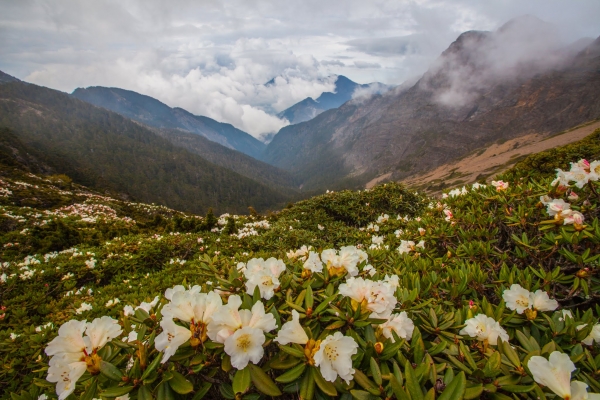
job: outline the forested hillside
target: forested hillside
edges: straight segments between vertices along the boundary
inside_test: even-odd
[[[52,164],[57,173],[65,173],[78,183],[97,189],[107,189],[139,201],[152,202],[191,212],[204,213],[211,207],[219,211],[246,212],[249,205],[259,210],[274,209],[280,207],[291,198],[289,194],[274,190],[263,184],[211,163],[192,153],[175,146],[148,129],[118,114],[91,105],[58,91],[20,82],[0,84],[0,127],[9,128],[25,147],[60,161]]]

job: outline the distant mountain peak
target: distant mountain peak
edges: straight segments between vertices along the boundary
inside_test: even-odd
[[[20,82],[20,80],[10,75],[5,73],[2,71],[0,71],[0,84],[5,83],[16,82]]]

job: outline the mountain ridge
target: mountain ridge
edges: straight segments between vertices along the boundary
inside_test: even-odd
[[[395,90],[360,101],[351,101],[336,109],[326,111],[312,120],[283,128],[265,149],[264,160],[299,175],[305,188],[333,188],[360,187],[372,179],[390,172],[390,180],[399,180],[428,168],[432,169],[487,143],[535,132],[555,133],[600,116],[600,52],[599,39],[571,58],[565,59],[565,53],[543,29],[522,37],[512,30],[519,26],[518,21],[499,32],[467,32],[460,35],[413,86],[405,90]],[[521,58],[507,58],[517,38],[520,42],[529,40],[538,47],[532,50],[525,48],[519,49]],[[543,48],[547,62],[541,65],[537,59]]]
[[[71,95],[79,99],[95,105],[118,113],[126,117],[156,128],[181,129],[203,136],[226,147],[232,148],[255,158],[259,160],[266,145],[257,139],[227,123],[222,123],[207,117],[195,115],[179,107],[170,107],[155,98],[129,90],[111,87],[92,86],[94,87],[76,88]]]

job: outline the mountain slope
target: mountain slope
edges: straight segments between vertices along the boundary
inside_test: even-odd
[[[496,32],[466,32],[459,37],[416,84],[407,90],[397,89],[362,102],[349,102],[337,109],[326,111],[312,120],[283,128],[268,146],[264,156],[265,161],[298,174],[306,188],[358,187],[378,176],[389,174],[389,179],[398,180],[421,171],[432,169],[497,140],[504,140],[532,133],[551,134],[600,117],[600,38],[573,57],[571,50],[558,48],[546,24],[530,16],[509,22]],[[521,42],[522,49],[514,48]]]
[[[44,154],[51,154],[62,162],[57,166],[57,172],[69,175],[75,182],[98,189],[109,189],[145,202],[154,202],[178,209],[198,213],[205,213],[210,206],[220,211],[244,212],[251,205],[260,210],[277,207],[289,200],[289,195],[274,190],[262,184],[209,162],[196,155],[175,146],[143,126],[116,113],[99,108],[58,91],[20,82],[0,84],[0,127],[10,128],[24,145]]]
[[[118,113],[129,118],[157,128],[181,129],[201,135],[212,141],[216,142],[222,145],[242,152],[258,159],[265,147],[263,143],[246,133],[228,124],[219,122],[207,117],[194,115],[181,108],[172,108],[154,98],[131,91],[117,88],[94,87],[78,88],[71,94],[76,98]]]
[[[315,100],[309,97],[297,103],[278,114],[278,118],[285,118],[292,124],[297,124],[312,119],[321,113],[330,109],[337,108],[351,99],[356,90],[364,89],[365,90],[372,88],[376,91],[385,91],[387,87],[379,83],[367,84],[358,84],[341,75],[337,77],[335,84],[335,92],[327,92],[323,93]]]
[[[297,179],[289,172],[258,160],[241,152],[231,149],[209,140],[200,135],[180,130],[151,128],[155,133],[177,146],[199,155],[210,162],[267,185],[285,191],[295,191],[299,184]]]

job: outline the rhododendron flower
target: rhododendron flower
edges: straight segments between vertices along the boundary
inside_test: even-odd
[[[597,181],[600,180],[600,160],[597,160],[590,163],[589,172],[590,170],[589,179],[589,180],[593,181]]]
[[[564,399],[574,400],[593,399],[600,399],[600,395],[587,393],[587,386],[584,382],[576,381],[571,382],[571,374],[576,368],[568,355],[555,350],[550,355],[548,361],[544,357],[536,356],[532,356],[528,362],[527,366],[536,382],[547,387],[558,396]]]
[[[231,358],[231,365],[238,370],[244,369],[250,361],[254,364],[259,363],[264,354],[264,350],[262,346],[265,341],[265,335],[261,329],[250,327],[244,327],[237,330],[224,341],[224,350]]]
[[[511,287],[503,292],[502,297],[506,303],[506,307],[510,310],[516,310],[518,314],[522,314],[525,310],[531,308],[531,301],[530,297],[531,293],[526,289],[525,289],[518,284],[512,284]]]
[[[303,265],[303,268],[306,269],[310,270],[312,272],[319,272],[319,273],[323,271],[323,263],[320,258],[318,253],[311,251],[310,252],[307,259]]]
[[[546,291],[538,290],[536,292],[531,294],[531,300],[532,308],[539,311],[553,311],[558,308],[558,303],[555,299],[550,299]]]
[[[500,180],[501,181],[492,181],[491,184],[495,187],[497,191],[502,191],[508,189],[509,185],[508,183]]]
[[[309,339],[306,333],[302,327],[299,322],[299,314],[296,310],[292,310],[292,320],[285,323],[281,328],[277,336],[274,341],[282,345],[286,345],[290,343],[294,343],[303,345],[307,343]]]
[[[247,279],[246,284],[247,293],[252,294],[257,286],[258,287],[262,298],[268,300],[272,298],[275,290],[279,287],[280,283],[278,278],[283,271],[285,271],[286,267],[283,261],[271,257],[265,261],[261,258],[252,259],[248,261],[244,275]]]
[[[408,253],[414,250],[415,246],[415,242],[411,241],[401,240],[401,243],[397,250],[400,254],[403,254]]]
[[[276,322],[272,314],[265,314],[264,304],[260,301],[254,304],[251,310],[238,310],[242,303],[241,298],[237,295],[231,295],[228,300],[228,304],[222,306],[213,314],[213,318],[208,327],[208,336],[211,340],[222,343],[237,330],[247,326],[260,329],[264,332],[269,332],[277,327]]]
[[[164,353],[161,363],[165,363],[177,350],[180,346],[188,341],[192,335],[190,329],[177,325],[171,318],[163,318],[160,323],[161,328],[163,329],[162,333],[155,337],[155,348],[159,351],[165,352]]]
[[[557,172],[556,179],[552,181],[551,185],[554,186],[560,185],[559,186],[565,187],[569,185],[569,174],[564,171],[560,169],[556,169]]]
[[[579,199],[579,195],[575,192],[574,191],[570,191],[567,197],[568,197],[569,200],[574,201],[578,200]]]
[[[117,321],[109,317],[105,316],[96,319],[91,322],[71,320],[64,324],[59,329],[58,336],[49,343],[45,350],[46,354],[51,357],[49,365],[47,381],[57,383],[56,390],[59,400],[63,400],[74,391],[76,383],[86,370],[95,374],[99,373],[100,358],[97,353],[107,342],[119,336],[123,332]]]
[[[481,341],[486,341],[492,345],[496,345],[499,337],[504,341],[508,341],[509,337],[506,331],[501,327],[499,323],[492,318],[488,317],[484,314],[478,314],[478,315],[465,321],[466,326],[459,332],[462,335],[469,335],[470,337],[474,337]]]
[[[550,216],[554,216],[559,215],[565,211],[570,209],[570,204],[561,199],[553,199],[545,205],[547,205],[547,212]]]
[[[306,260],[306,257],[311,249],[312,249],[312,246],[309,246],[303,245],[300,249],[296,250],[291,250],[286,253],[287,257],[292,260],[299,259],[303,261]]]
[[[453,217],[453,213],[448,209],[444,209],[443,211],[446,216],[445,219],[446,221],[450,221]]]
[[[523,288],[517,284],[513,284],[510,288],[504,291],[502,296],[507,306],[510,310],[516,310],[518,314],[520,314],[529,309],[533,309],[539,311],[553,311],[558,307],[558,303],[555,299],[550,299],[548,295],[545,291],[539,290],[533,293]],[[535,319],[535,312],[531,318],[531,319]]]
[[[346,337],[340,331],[326,337],[320,344],[319,348],[314,355],[315,366],[320,367],[321,374],[326,381],[334,382],[339,375],[348,385],[353,378],[355,371],[352,367],[352,356],[357,353],[358,345],[352,337]]]
[[[583,225],[584,220],[584,216],[580,212],[571,210],[567,210],[568,212],[563,213],[563,218],[564,216],[563,223],[564,225],[568,225],[573,224],[577,226],[578,225]]]
[[[340,248],[339,254],[335,249],[326,249],[321,254],[321,260],[326,264],[331,275],[340,275],[345,272],[347,277],[355,276],[359,274],[358,265],[359,263],[368,259],[367,254],[363,251],[354,246],[345,246]]]
[[[485,184],[481,184],[477,182],[476,181],[473,185],[472,183],[472,189],[486,188],[487,186]]]
[[[360,303],[361,309],[371,311],[370,317],[375,318],[387,318],[392,312],[397,304],[397,300],[395,296],[395,287],[385,281],[378,281],[366,280],[361,277],[356,278],[352,277],[347,279],[346,283],[339,285],[339,293],[352,299],[352,305],[355,310]]]
[[[584,339],[581,342],[589,346],[593,345],[593,342],[600,343],[600,324],[597,324],[593,326],[592,330],[588,336]],[[584,327],[585,325],[580,326],[580,327]],[[579,330],[579,326],[578,328],[577,326],[578,330]]]
[[[399,314],[394,314],[389,317],[387,321],[377,327],[377,329],[385,338],[390,339],[393,343],[395,340],[392,331],[396,332],[399,337],[408,340],[411,338],[414,330],[414,324],[412,320],[408,318],[407,313],[403,311]]]

